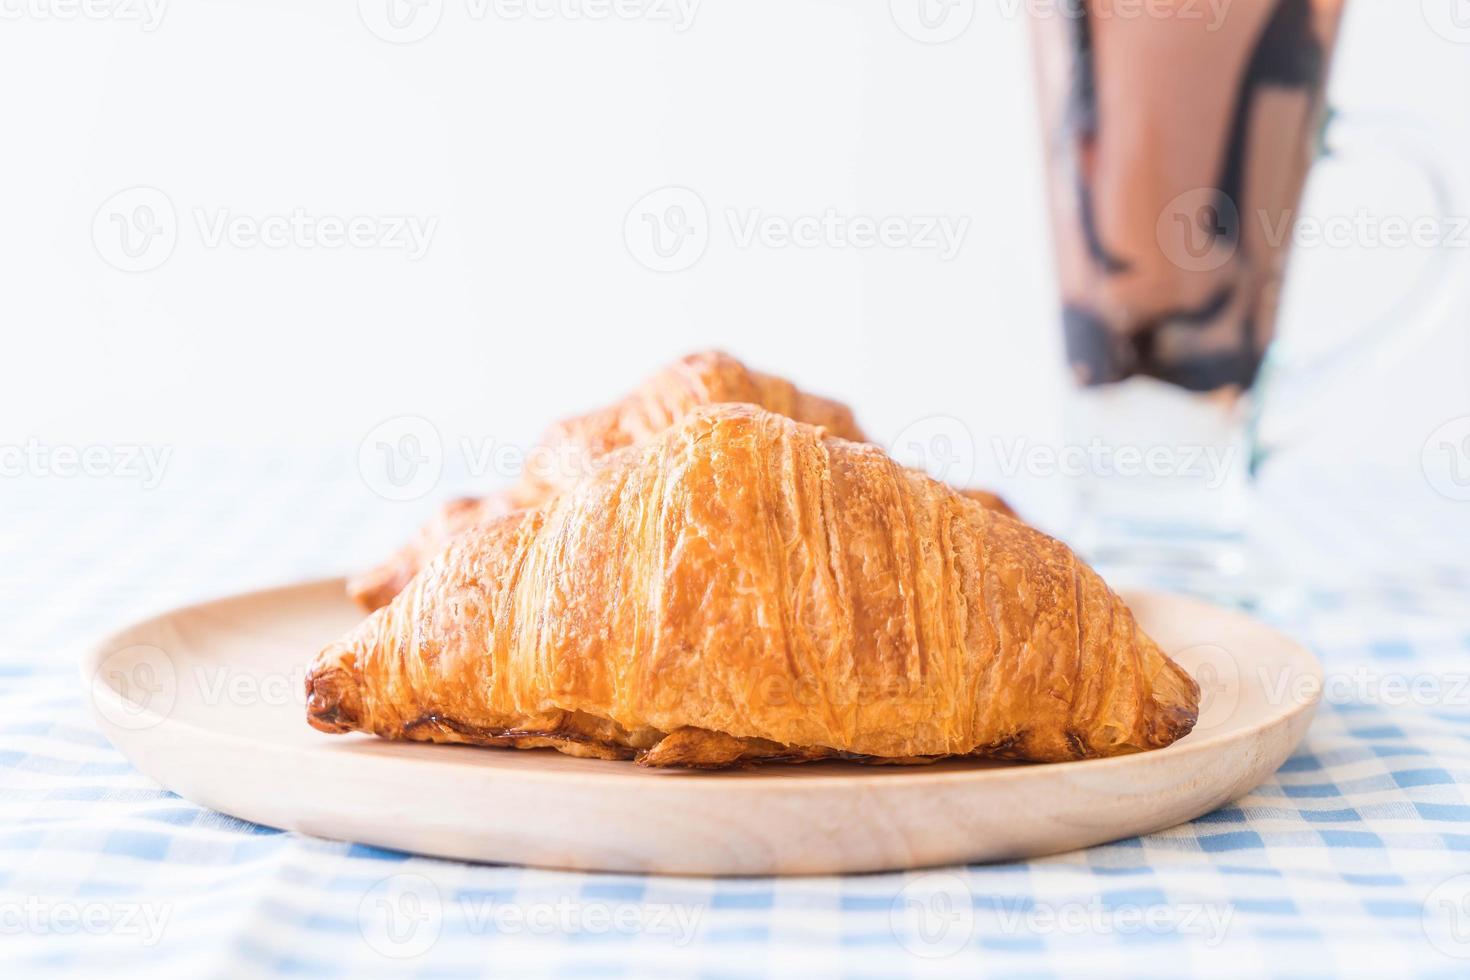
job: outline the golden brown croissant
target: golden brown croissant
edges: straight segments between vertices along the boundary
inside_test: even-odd
[[[700,409],[645,447],[623,450],[573,488],[535,509],[518,511],[462,534],[392,603],[320,653],[307,680],[309,723],[325,732],[363,731],[398,739],[560,749],[575,755],[637,759],[645,765],[721,766],[750,761],[841,757],[906,763],[959,755],[1047,762],[1104,756],[1165,746],[1189,732],[1197,716],[1198,686],[1140,630],[1123,602],[1064,545],[890,459],[876,447],[849,442],[747,404]]]
[[[534,506],[573,483],[610,453],[629,445],[642,445],[699,407],[726,402],[751,403],[799,421],[824,426],[833,436],[865,442],[847,405],[805,393],[781,378],[751,370],[728,354],[710,351],[688,355],[658,373],[621,401],[598,411],[553,425],[530,456],[532,463],[516,487],[481,498],[462,498],[450,502],[407,544],[385,562],[348,580],[349,595],[367,610],[379,609],[400,592],[422,565],[465,529],[515,510]],[[991,507],[1010,513],[1003,500],[983,491],[968,491]]]

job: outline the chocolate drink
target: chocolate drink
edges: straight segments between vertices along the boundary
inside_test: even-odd
[[[1144,374],[1193,391],[1246,390],[1253,384],[1272,336],[1294,214],[1316,147],[1323,111],[1323,87],[1345,0],[1058,0],[1058,6],[1032,16],[1049,174],[1049,193],[1069,359],[1080,383],[1094,386]]]

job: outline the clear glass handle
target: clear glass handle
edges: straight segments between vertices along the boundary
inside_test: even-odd
[[[1464,270],[1470,250],[1440,242],[1411,285],[1383,314],[1346,327],[1329,349],[1293,343],[1289,333],[1271,344],[1252,402],[1252,465],[1255,470],[1274,452],[1296,440],[1329,402],[1321,396],[1329,385],[1368,368],[1379,373],[1422,342],[1426,335],[1442,325],[1470,278]],[[1331,115],[1324,128],[1323,158],[1348,163],[1363,154],[1391,155],[1408,164],[1423,182],[1432,201],[1433,214],[1447,222],[1454,216],[1470,215],[1464,206],[1467,196],[1454,161],[1448,159],[1431,127],[1399,116]]]

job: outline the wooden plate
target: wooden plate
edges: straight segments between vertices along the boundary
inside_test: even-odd
[[[1189,737],[1164,750],[1121,758],[1046,766],[957,762],[908,769],[831,762],[726,772],[648,771],[623,762],[575,759],[547,750],[524,751],[393,743],[366,736],[329,736],[310,729],[304,719],[304,667],[320,647],[352,626],[360,616],[334,579],[244,595],[173,611],[131,626],[90,647],[80,666],[99,725],[139,770],[191,801],[265,825],[430,855],[574,869],[699,874],[777,874],[854,872],[1009,859],[1059,852],[1168,828],[1204,814],[1248,792],[1277,769],[1303,737],[1321,691],[1321,668],[1303,648],[1256,621],[1191,599],[1152,592],[1125,596],[1145,628],[1203,684],[1201,723]]]

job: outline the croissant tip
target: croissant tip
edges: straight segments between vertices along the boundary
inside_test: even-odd
[[[1156,691],[1151,701],[1152,710],[1148,726],[1148,742],[1151,747],[1165,747],[1184,738],[1192,731],[1198,721],[1200,691],[1197,683],[1183,671],[1179,669],[1178,674],[1182,681],[1178,690]]]
[[[335,665],[314,669],[306,678],[307,722],[317,730],[332,734],[338,734],[360,729],[362,722],[361,701],[356,683],[344,667]]]
[[[1198,719],[1198,709],[1189,705],[1161,706],[1155,730],[1155,741],[1159,747],[1167,746],[1182,739],[1192,731]]]
[[[1144,702],[1141,737],[1143,749],[1165,748],[1190,734],[1198,721],[1201,690],[1197,681],[1183,668],[1155,646],[1158,668],[1151,680],[1151,691]]]

